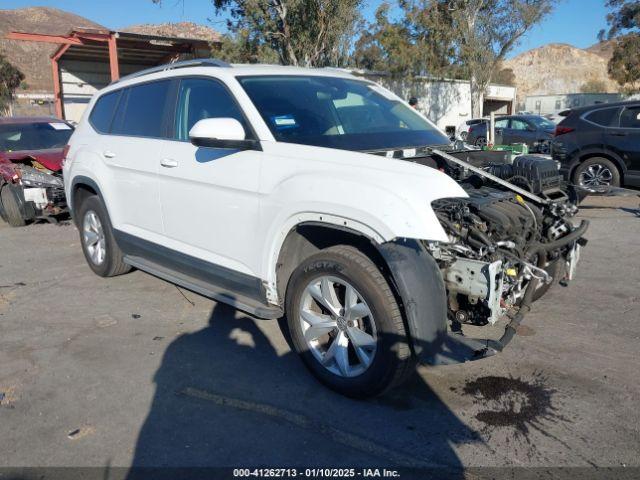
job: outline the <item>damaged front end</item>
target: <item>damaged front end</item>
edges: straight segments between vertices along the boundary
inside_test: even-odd
[[[46,167],[33,156],[22,158],[0,161],[0,187],[7,190],[0,204],[0,214],[7,222],[7,207],[4,202],[14,202],[24,220],[28,221],[42,219],[55,223],[57,216],[68,212],[61,171],[53,171]]]
[[[445,282],[448,304],[449,333],[445,351],[437,363],[450,363],[486,356],[501,350],[511,339],[524,314],[530,309],[531,303],[541,297],[552,283],[566,284],[573,278],[581,247],[587,243],[583,236],[589,224],[584,219],[577,227],[571,220],[578,211],[575,197],[558,174],[553,160],[527,157],[517,158],[512,165],[493,165],[477,168],[444,152],[434,151],[435,156],[448,161],[449,174],[458,180],[468,194],[468,198],[447,198],[434,201],[432,207],[449,238],[449,242],[423,242],[438,264]],[[499,338],[486,339],[482,327],[498,326],[499,322],[506,322]],[[466,335],[466,330],[475,330],[473,337]]]

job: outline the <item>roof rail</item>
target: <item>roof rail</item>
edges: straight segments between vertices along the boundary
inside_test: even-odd
[[[117,83],[117,82],[134,78],[158,72],[183,68],[200,66],[219,67],[227,68],[232,66],[230,64],[224,61],[212,58],[200,58],[198,59],[186,60],[160,65],[132,73],[110,83]]]

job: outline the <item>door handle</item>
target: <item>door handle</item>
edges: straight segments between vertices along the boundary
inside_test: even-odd
[[[107,158],[112,158],[116,157],[116,154],[114,152],[108,151],[104,151],[103,154],[104,157]]]
[[[610,132],[610,135],[615,136],[626,136],[629,134],[626,132],[617,132],[613,131],[615,132]]]
[[[176,160],[170,159],[166,159],[162,159],[161,162],[160,161],[161,166],[168,168],[174,168],[178,166],[178,162]]]

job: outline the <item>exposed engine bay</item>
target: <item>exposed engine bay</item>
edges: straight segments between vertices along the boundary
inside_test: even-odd
[[[579,192],[564,182],[554,161],[543,157],[526,155],[514,158],[513,163],[482,162],[478,167],[461,159],[453,153],[433,149],[428,160],[436,162],[438,168],[456,180],[468,194],[469,198],[449,198],[433,201],[432,207],[450,239],[450,243],[426,242],[426,246],[441,267],[448,297],[449,317],[453,331],[459,331],[462,324],[482,325],[495,324],[502,316],[528,309],[531,303],[543,295],[552,283],[560,282],[564,284],[572,279],[579,256],[580,248],[587,243],[582,237],[588,226],[586,220],[576,227],[571,219],[578,213]],[[467,158],[471,152],[463,152]]]

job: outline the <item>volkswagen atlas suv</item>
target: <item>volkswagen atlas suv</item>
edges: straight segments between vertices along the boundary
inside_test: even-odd
[[[390,91],[374,83],[337,70],[265,66],[232,66],[216,60],[195,60],[152,68],[114,82],[95,96],[72,137],[64,165],[65,189],[87,263],[96,274],[107,277],[126,273],[134,267],[266,320],[286,316],[288,334],[307,367],[322,383],[343,394],[360,398],[381,393],[408,378],[418,361],[433,364],[456,363],[498,353],[511,338],[523,315],[554,281],[572,279],[587,223],[575,227],[576,200],[562,182],[554,161],[524,157],[508,165],[485,165],[481,168],[467,162],[473,152],[452,150],[444,133]],[[467,336],[468,330],[493,326],[504,332],[499,340]]]

